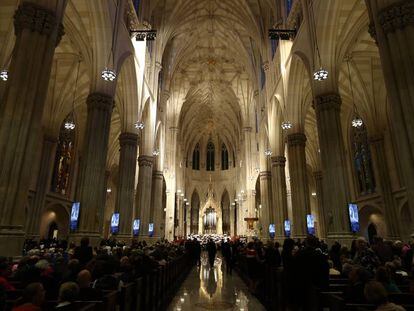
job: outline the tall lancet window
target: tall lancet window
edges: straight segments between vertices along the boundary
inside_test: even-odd
[[[209,171],[214,171],[215,169],[215,147],[212,141],[209,141],[207,145],[207,157],[206,170]]]
[[[68,195],[70,180],[70,175],[72,171],[72,167],[74,160],[73,156],[74,154],[74,149],[75,133],[74,129],[66,129],[64,125],[71,116],[68,116],[63,122],[60,131],[58,144],[56,152],[54,167],[52,178],[51,191],[64,195]]]
[[[360,128],[352,127],[352,143],[354,166],[358,186],[358,190],[360,194],[367,194],[375,192],[375,186],[376,186],[371,155],[367,137],[368,137],[366,128],[364,124]]]
[[[192,162],[192,169],[195,170],[199,170],[200,168],[200,149],[199,144],[198,142],[194,149],[193,153]]]
[[[228,151],[225,144],[223,142],[221,152],[221,166],[222,170],[228,170],[229,168],[229,160]]]

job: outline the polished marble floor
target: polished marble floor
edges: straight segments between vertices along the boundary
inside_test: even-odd
[[[234,271],[232,275],[227,274],[225,265],[222,261],[221,257],[218,256],[215,261],[214,268],[210,268],[208,262],[206,253],[202,254],[202,263],[200,268],[196,267],[192,270],[171,303],[168,309],[170,311],[203,310],[234,310],[245,311],[252,310],[256,311],[265,310],[258,300],[250,294],[246,285]]]

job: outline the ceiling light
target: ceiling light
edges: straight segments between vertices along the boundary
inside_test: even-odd
[[[4,81],[7,81],[8,79],[8,71],[5,69],[4,69],[0,71],[0,79]]]
[[[363,124],[363,120],[359,117],[357,116],[356,115],[352,121],[352,126],[356,128],[361,128]]]
[[[71,130],[75,129],[75,124],[73,120],[70,119],[68,120],[64,123],[64,128],[67,130]]]
[[[270,156],[272,155],[272,151],[270,149],[266,149],[264,152],[265,155],[269,157]]]
[[[292,123],[289,121],[286,121],[282,122],[281,126],[283,130],[287,130],[292,128]]]
[[[158,156],[160,153],[161,152],[157,149],[156,149],[152,152],[153,156]]]
[[[317,195],[316,192],[312,192],[311,194],[312,196],[316,196]]]
[[[116,79],[116,75],[114,71],[106,67],[102,72],[101,76],[103,80],[107,81],[112,82]]]
[[[319,70],[315,71],[314,76],[314,80],[318,81],[322,81],[327,79],[328,77],[328,71],[325,70],[321,67]]]
[[[144,129],[145,126],[143,122],[139,121],[137,121],[134,126],[135,126],[135,128],[140,130]]]
[[[106,192],[107,190],[107,193],[111,193],[112,189],[111,191],[111,188],[107,188]]]

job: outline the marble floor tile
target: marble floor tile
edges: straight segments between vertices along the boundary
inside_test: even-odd
[[[222,261],[221,257],[217,257],[215,261],[214,268],[210,268],[207,259],[206,253],[202,253],[202,266],[193,268],[174,298],[167,310],[172,311],[201,310],[234,310],[245,311],[252,310],[256,311],[265,310],[258,300],[250,294],[246,285],[234,271],[232,275],[226,273],[225,265]]]

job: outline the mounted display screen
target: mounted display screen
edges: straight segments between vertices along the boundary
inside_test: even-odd
[[[80,206],[80,202],[73,202],[71,210],[70,224],[70,228],[73,232],[74,231],[77,229],[79,216]]]

